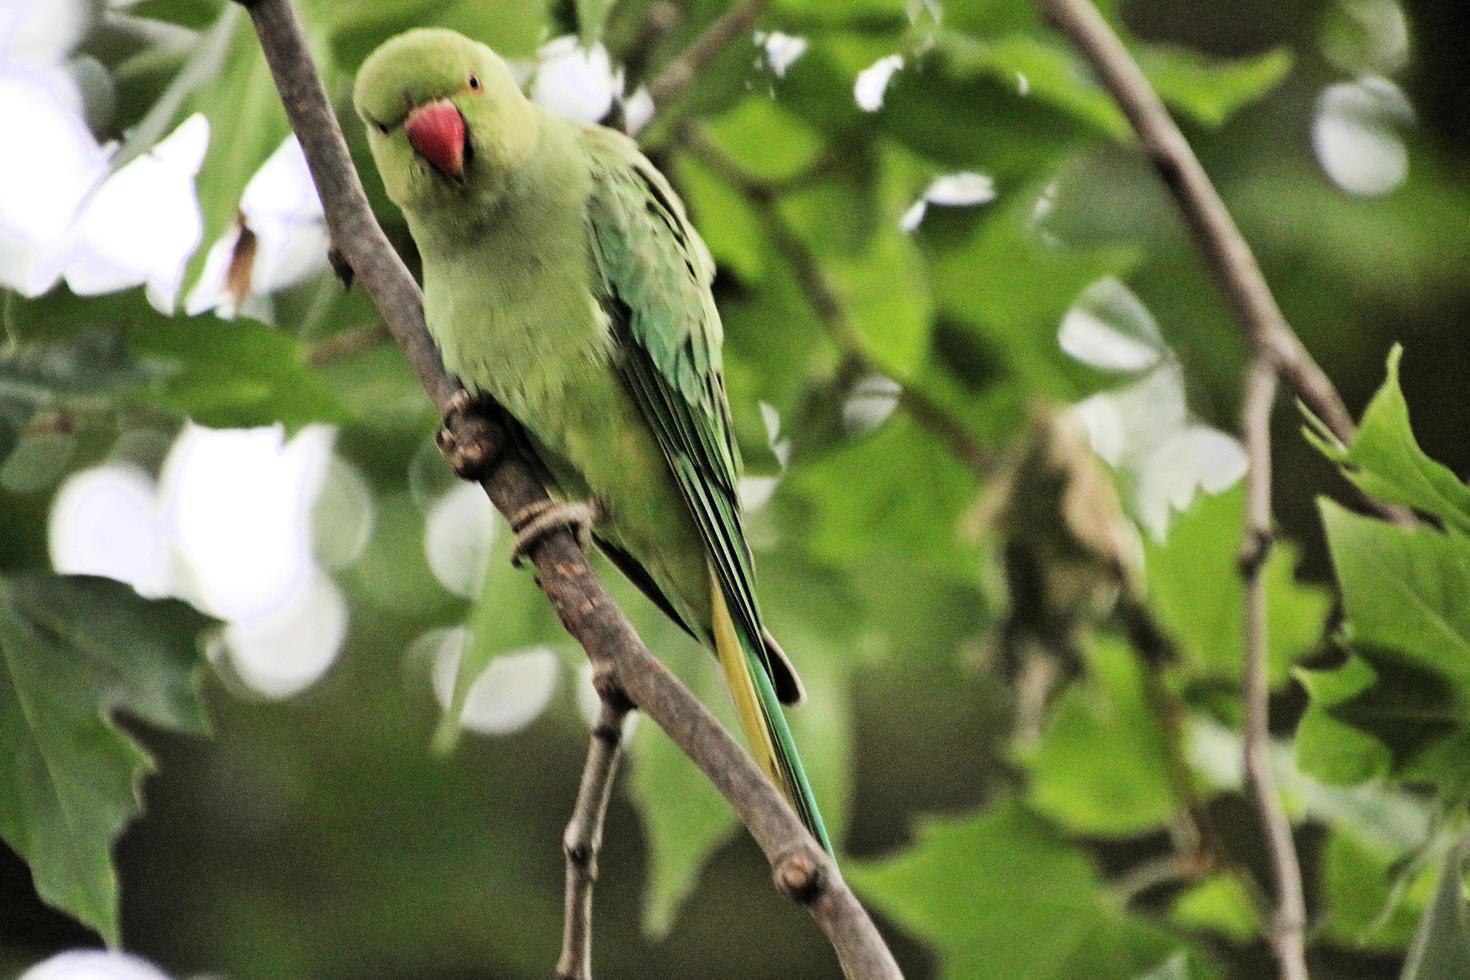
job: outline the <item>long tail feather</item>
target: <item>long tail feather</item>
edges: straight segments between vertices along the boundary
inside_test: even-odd
[[[711,586],[713,630],[717,654],[749,747],[757,762],[787,798],[807,828],[830,855],[833,849],[797,751],[781,705],[764,665],[762,648],[745,635],[732,620],[722,590],[712,576]]]

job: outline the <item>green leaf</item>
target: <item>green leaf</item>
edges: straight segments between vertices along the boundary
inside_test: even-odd
[[[120,712],[164,728],[200,734],[207,727],[196,690],[197,634],[209,621],[180,601],[146,601],[120,582],[84,577],[34,576],[0,580],[0,752],[8,761],[11,777],[0,782],[0,834],[30,865],[38,893],[48,903],[75,916],[114,946],[119,942],[117,878],[109,850],[126,824],[141,812],[140,782],[152,759],[136,741],[117,727],[114,716]]]
[[[1464,885],[1465,864],[1470,841],[1468,836],[1458,846],[1445,864],[1439,885],[1425,914],[1409,951],[1402,976],[1403,980],[1456,980],[1470,975],[1470,919],[1467,915]]]
[[[1355,717],[1354,702],[1373,686],[1379,676],[1362,657],[1354,656],[1334,670],[1296,670],[1295,675],[1309,694],[1310,703],[1297,729],[1294,745],[1298,766],[1305,772],[1325,782],[1341,785],[1359,784],[1388,771],[1391,753],[1382,741],[1346,720]],[[1360,721],[1371,723],[1375,713],[1371,707],[1366,718],[1358,716]]]
[[[1073,830],[1086,834],[1117,836],[1141,833],[1168,821],[1176,809],[1167,778],[1167,764],[1157,718],[1148,710],[1136,657],[1121,641],[1102,637],[1089,658],[1089,675],[1068,688],[1056,705],[1038,752],[1027,761],[1031,774],[1029,801],[1039,810]]]
[[[803,496],[812,509],[804,527],[810,554],[818,563],[833,569],[848,567],[865,556],[908,555],[935,561],[961,575],[973,575],[975,559],[955,546],[959,516],[974,498],[973,474],[935,443],[933,438],[906,415],[897,414],[872,434],[789,470],[785,487]]]
[[[188,59],[109,160],[109,170],[114,173],[150,149],[170,132],[184,105],[200,87],[210,82],[218,73],[242,20],[249,22],[241,6],[228,2],[220,10],[217,18],[209,30],[196,41]]]
[[[1102,890],[1096,872],[1082,852],[1062,842],[1045,822],[1011,799],[979,815],[925,818],[918,826],[912,848],[879,860],[848,862],[844,874],[878,909],[940,953],[941,976],[953,978],[1065,978],[1091,976],[1129,976],[1152,969],[1176,951],[1177,944],[1165,933],[1126,912]]]
[[[1403,350],[1396,345],[1389,354],[1386,379],[1364,412],[1359,429],[1350,447],[1345,447],[1333,440],[1315,419],[1310,419],[1316,432],[1308,432],[1321,450],[1344,469],[1345,475],[1369,494],[1383,501],[1415,509],[1431,515],[1460,530],[1470,532],[1470,489],[1448,468],[1428,457],[1420,448],[1413,433],[1408,407],[1399,383],[1399,366]]]
[[[1115,247],[1092,249],[1057,248],[1047,244],[1033,226],[1032,213],[1037,199],[1035,191],[1018,190],[1008,193],[1003,187],[1000,199],[989,207],[962,241],[941,243],[930,262],[935,299],[941,315],[954,318],[984,341],[998,368],[1028,387],[1028,394],[1071,400],[1091,392],[1084,369],[1062,352],[1056,340],[1057,329],[1076,296],[1089,285],[1106,276],[1123,276],[1137,259],[1131,249]]]
[[[1192,886],[1176,900],[1173,910],[1173,918],[1181,924],[1192,929],[1208,929],[1238,943],[1249,943],[1260,934],[1261,926],[1255,905],[1240,876],[1235,874],[1217,874]]]
[[[985,41],[952,32],[941,35],[941,49],[951,60],[952,70],[984,72],[1010,88],[1024,86],[1028,97],[1052,106],[1105,133],[1118,137],[1128,134],[1128,124],[1111,97],[1102,88],[1091,82],[1080,58],[1064,40],[1051,36],[1039,36],[1029,31],[1019,31]]]
[[[207,315],[193,318],[152,318],[129,331],[129,346],[139,358],[165,375],[149,390],[150,401],[212,427],[245,427],[281,422],[292,428],[315,422],[342,422],[353,416],[323,376],[308,365],[305,348],[294,335],[249,319],[223,320]]]
[[[309,23],[328,36],[334,66],[351,74],[376,47],[398,33],[418,27],[440,26],[454,29],[488,45],[505,58],[531,57],[551,27],[547,14],[548,4],[511,0],[400,0],[394,3],[343,3],[338,0],[309,0]]]
[[[590,45],[600,40],[604,24],[614,0],[576,0],[578,30],[581,41],[584,45]]]
[[[1192,665],[1205,674],[1233,678],[1240,677],[1243,645],[1243,589],[1237,564],[1243,526],[1243,488],[1237,487],[1219,496],[1198,495],[1192,508],[1178,517],[1165,544],[1147,540],[1145,566],[1148,575],[1149,601]],[[1287,679],[1292,661],[1319,645],[1331,600],[1325,590],[1297,582],[1293,570],[1297,562],[1296,548],[1284,541],[1274,548],[1263,574],[1269,604],[1268,624],[1271,682],[1278,685]]]
[[[1220,127],[1240,108],[1264,97],[1278,86],[1291,68],[1292,56],[1288,50],[1279,48],[1252,57],[1229,61],[1210,58],[1192,50],[1165,45],[1150,45],[1139,53],[1140,65],[1158,93],[1172,109],[1207,127]]]
[[[1470,541],[1425,527],[1405,528],[1355,514],[1325,498],[1319,504],[1345,606],[1351,637],[1355,642],[1395,651],[1405,658],[1447,678],[1461,694],[1470,694]]]
[[[724,113],[708,121],[708,132],[713,141],[752,179],[764,181],[781,181],[798,177],[819,158],[824,146],[820,133],[782,105],[769,98],[746,98]]]
[[[1388,951],[1403,950],[1412,939],[1417,922],[1438,884],[1434,872],[1442,861],[1433,859],[1433,855],[1443,856],[1442,849],[1426,848],[1416,860],[1406,860],[1401,849],[1388,848],[1363,840],[1351,832],[1335,829],[1328,841],[1323,855],[1324,879],[1325,934],[1337,942],[1354,947]]]

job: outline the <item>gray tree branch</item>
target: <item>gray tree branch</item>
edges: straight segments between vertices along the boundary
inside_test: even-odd
[[[542,586],[564,627],[583,647],[596,668],[604,666],[612,683],[668,734],[731,804],[771,864],[778,889],[807,908],[832,945],[848,977],[895,979],[902,976],[885,942],[832,861],[808,833],[783,797],[694,695],[649,653],[625,616],[606,591],[571,534],[561,531],[542,537],[531,553]],[[301,144],[321,199],[338,263],[363,285],[437,410],[443,415],[462,469],[478,468],[489,500],[504,514],[514,514],[548,497],[530,467],[507,442],[505,420],[496,413],[462,412],[463,388],[445,370],[425,325],[419,288],[375,220],[307,46],[304,32],[291,0],[244,0],[292,127]]]
[[[1264,834],[1276,880],[1276,909],[1268,938],[1273,946],[1282,980],[1306,980],[1305,928],[1306,912],[1303,882],[1291,826],[1280,798],[1270,761],[1267,599],[1262,572],[1273,544],[1274,532],[1272,519],[1270,419],[1278,385],[1277,371],[1266,352],[1257,352],[1247,369],[1242,414],[1242,428],[1248,461],[1246,518],[1240,565],[1244,586],[1244,635],[1245,639],[1243,696],[1245,711],[1243,762],[1246,784]]]
[[[563,841],[566,864],[565,910],[563,948],[557,969],[558,980],[591,980],[592,902],[605,816],[621,752],[625,721],[632,707],[605,667],[601,670],[594,668],[594,684],[600,697],[600,711],[591,731],[588,754],[578,795]]]
[[[1268,845],[1276,883],[1276,907],[1269,937],[1284,980],[1307,980],[1304,889],[1291,826],[1281,802],[1270,765],[1267,599],[1262,573],[1273,539],[1270,473],[1270,415],[1281,380],[1344,443],[1352,440],[1356,427],[1334,385],[1307,351],[1282,314],[1250,248],[1195,154],[1128,50],[1090,0],[1034,0],[1043,14],[1077,46],[1131,124],[1141,147],[1179,206],[1197,246],[1231,307],[1250,353],[1242,409],[1242,429],[1248,461],[1246,530],[1240,565],[1245,587],[1243,699],[1246,711],[1243,758],[1246,782]],[[1408,522],[1412,516],[1359,495],[1361,501],[1392,521]]]

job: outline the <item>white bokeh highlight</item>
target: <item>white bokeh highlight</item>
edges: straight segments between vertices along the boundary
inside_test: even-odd
[[[1191,420],[1185,404],[1182,370],[1171,360],[1151,370],[1143,379],[1117,391],[1101,393],[1085,399],[1074,407],[1086,427],[1093,450],[1123,476],[1130,489],[1136,516],[1145,529],[1159,541],[1165,539],[1173,512],[1186,510],[1198,492],[1218,494],[1235,485],[1246,473],[1247,461],[1243,448],[1232,436]]]
[[[1076,360],[1099,369],[1124,372],[1142,371],[1158,363],[1168,351],[1157,322],[1140,300],[1116,278],[1106,277],[1088,287],[1065,315],[1058,334],[1058,341],[1063,351]]]
[[[915,231],[923,220],[930,204],[947,207],[962,207],[983,205],[992,201],[998,196],[993,179],[989,175],[970,171],[965,171],[933,179],[919,198],[908,208],[900,220],[900,229],[908,234]]]
[[[854,98],[858,106],[865,111],[874,112],[883,106],[887,90],[893,77],[904,66],[904,60],[901,55],[893,54],[881,58],[873,64],[859,73],[854,83]]]
[[[19,976],[19,980],[170,980],[167,975],[142,958],[117,951],[97,950],[74,950],[61,953],[31,967]]]
[[[297,284],[326,269],[329,243],[323,209],[299,144],[293,135],[285,140],[245,186],[240,203],[240,221],[211,245],[199,280],[186,300],[186,311],[192,316],[212,309],[225,319],[243,313],[268,322],[273,319],[268,295]],[[248,279],[249,289],[244,296],[232,290],[228,273],[244,228],[255,237],[255,250]]]
[[[1092,450],[1113,468],[1127,489],[1135,518],[1155,539],[1164,540],[1173,514],[1186,509],[1200,492],[1218,495],[1242,479],[1248,463],[1243,449],[1235,437],[1195,421],[1187,408],[1183,372],[1150,311],[1122,282],[1107,276],[1085,288],[1058,326],[1058,344],[1069,356],[1093,368],[1128,375],[1132,380],[1122,387],[1091,396],[1072,407],[1086,430]]]
[[[754,44],[762,49],[765,63],[777,78],[783,78],[791,66],[808,50],[809,44],[807,38],[788,34],[780,31],[765,32],[757,30],[753,36]]]
[[[496,529],[494,514],[481,488],[475,484],[460,482],[438,498],[428,511],[425,532],[425,552],[429,566],[436,579],[449,591],[467,598],[479,596],[488,567]]]
[[[1408,172],[1408,151],[1400,132],[1413,121],[1414,115],[1408,99],[1395,84],[1381,77],[1367,77],[1358,81],[1327,86],[1318,97],[1312,132],[1313,145],[1318,161],[1329,178],[1342,190],[1358,196],[1376,196],[1388,193],[1404,181]]]
[[[170,551],[155,482],[146,472],[127,464],[106,464],[76,473],[65,482],[53,501],[49,529],[49,548],[56,571],[60,573],[103,576],[130,584],[142,595],[157,598],[169,593],[173,579]]]
[[[193,183],[202,163],[209,143],[209,124],[203,115],[195,114],[184,121],[171,135],[112,175],[87,199],[59,254],[52,257],[71,290],[79,295],[99,295],[144,284],[150,304],[165,314],[172,313],[175,298],[182,284],[186,263],[202,240],[202,220]]]
[[[130,464],[108,463],[71,475],[58,492],[49,523],[52,564],[61,572],[105,575],[131,584],[144,595],[182,597],[226,624],[210,654],[257,694],[285,698],[316,682],[335,661],[347,634],[349,609],[317,554],[312,513],[332,468],[333,430],[311,425],[289,439],[279,427],[216,431],[190,423],[171,446],[157,482]],[[337,556],[344,563],[361,553],[372,523],[371,499],[345,514]],[[347,467],[347,495],[368,493],[365,482]]]
[[[595,123],[605,117],[622,89],[622,75],[614,73],[608,52],[600,43],[584,48],[575,35],[564,35],[547,42],[538,52],[538,64],[531,90],[532,100],[556,114],[582,123]]]
[[[496,655],[467,688],[459,721],[464,728],[481,734],[496,735],[510,734],[524,729],[543,713],[554,694],[560,670],[559,659],[553,651],[543,646]],[[447,712],[453,710],[455,689],[462,657],[473,639],[467,628],[459,627],[425,634],[414,646],[432,650],[433,662],[431,677],[435,696],[442,710]]]

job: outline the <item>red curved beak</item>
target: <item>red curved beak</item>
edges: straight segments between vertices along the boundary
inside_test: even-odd
[[[463,118],[457,107],[447,100],[441,100],[418,107],[408,117],[405,124],[407,137],[413,149],[444,174],[458,177],[463,175],[466,130]]]

